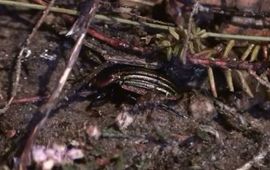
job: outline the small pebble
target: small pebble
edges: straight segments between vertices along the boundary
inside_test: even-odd
[[[125,112],[121,112],[116,118],[116,122],[119,128],[122,129],[126,129],[134,120],[134,119],[128,112],[124,111]]]
[[[93,125],[89,126],[86,130],[86,132],[88,136],[90,139],[93,138],[96,140],[98,140],[100,138],[101,134],[101,132],[99,128],[95,125]]]
[[[215,111],[215,108],[213,102],[210,98],[201,95],[195,94],[197,95],[192,96],[190,100],[189,109],[190,114],[192,115],[195,120],[203,120],[201,121],[212,119],[214,115]]]

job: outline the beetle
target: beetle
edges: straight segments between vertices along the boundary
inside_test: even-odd
[[[94,71],[93,77],[89,81],[89,86],[92,91],[96,91],[95,95],[92,96],[92,101],[89,106],[94,106],[99,105],[108,100],[119,105],[123,103],[131,104],[135,107],[129,111],[135,113],[146,108],[160,108],[168,112],[172,112],[182,116],[184,116],[173,109],[169,106],[178,102],[183,96],[183,94],[191,89],[200,88],[201,85],[206,76],[205,68],[188,64],[184,65],[179,62],[179,57],[175,56],[168,62],[165,62],[160,65],[155,65],[149,66],[149,63],[145,61],[135,62],[131,60],[124,60],[125,56],[117,56],[117,59],[106,56],[106,62],[99,66],[106,66],[101,69],[96,68],[97,72]]]
[[[103,69],[97,73],[95,75],[90,81],[89,85],[92,90],[96,88],[97,92],[89,106],[95,106],[103,103],[107,99],[112,102],[119,105],[124,103],[125,104],[131,104],[133,107],[127,107],[129,114],[135,115],[145,110],[150,109],[161,109],[167,112],[173,113],[180,117],[186,117],[183,113],[179,113],[178,111],[171,107],[171,105],[175,105],[183,96],[183,92],[188,90],[186,89],[187,82],[194,78],[188,78],[184,76],[186,78],[176,81],[180,76],[177,77],[176,74],[187,73],[193,70],[189,67],[182,69],[170,70],[165,67],[153,69],[148,68],[141,66],[135,66],[128,62],[122,63],[121,64],[117,63],[114,63]],[[167,75],[174,71],[175,77],[169,76]],[[170,63],[170,68],[173,67]],[[167,74],[165,70],[168,70]]]
[[[125,96],[128,96],[134,102],[136,102],[137,97],[145,95],[150,92],[157,93],[161,94],[168,97],[174,97],[179,95],[179,90],[174,83],[158,70],[149,69],[139,66],[132,66],[127,63],[123,64],[114,63],[110,66],[106,68],[101,70],[90,82],[89,86],[92,88],[97,89],[99,93],[99,99],[101,94],[106,96],[110,95],[110,97],[115,98],[115,97],[121,100],[126,99]],[[121,93],[124,96],[120,96]]]

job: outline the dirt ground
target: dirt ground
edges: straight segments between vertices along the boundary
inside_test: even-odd
[[[243,91],[225,96],[221,93],[218,99],[213,98],[210,92],[206,93],[199,90],[192,89],[181,92],[181,98],[168,106],[181,115],[155,107],[136,110],[135,120],[126,128],[121,130],[116,123],[116,119],[125,109],[134,107],[134,103],[128,103],[124,101],[115,102],[112,98],[108,97],[103,101],[91,105],[96,99],[91,94],[95,91],[82,81],[98,65],[89,59],[89,55],[97,55],[95,50],[90,51],[85,47],[80,55],[79,59],[65,87],[59,103],[38,135],[35,145],[50,146],[54,144],[64,145],[81,149],[85,157],[70,164],[56,166],[56,169],[178,169],[218,169],[223,170],[240,168],[263,152],[267,155],[260,161],[253,163],[249,169],[265,170],[270,169],[270,156],[269,152],[270,138],[270,124],[269,103],[268,99],[259,95],[249,99]],[[21,78],[16,99],[8,111],[0,116],[0,156],[2,169],[10,167],[15,159],[12,157],[19,140],[24,134],[26,129],[38,108],[46,102],[46,96],[50,94],[58,82],[68,60],[67,55],[74,43],[71,39],[59,34],[48,22],[38,32],[30,45],[31,53],[28,58],[23,59]],[[11,85],[14,80],[14,65],[22,44],[33,27],[40,14],[36,11],[7,8],[0,5],[0,102],[2,107],[11,92]],[[145,32],[142,28],[115,24],[109,25],[100,21],[94,23],[93,27],[106,33],[113,37],[117,37],[141,45],[145,45],[139,37],[156,34],[156,31]],[[130,52],[113,48],[93,38],[88,37],[89,41],[104,50],[109,54],[120,55],[130,54]],[[32,97],[44,97],[44,99],[36,102]],[[99,131],[101,135],[93,135],[94,127]],[[38,169],[34,162],[30,169]],[[29,99],[28,103],[18,99]],[[79,91],[75,88],[85,86]]]

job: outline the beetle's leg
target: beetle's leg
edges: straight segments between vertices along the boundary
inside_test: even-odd
[[[91,100],[89,105],[88,105],[87,109],[92,109],[90,108],[100,106],[102,105],[108,101],[107,98],[108,100],[108,94],[104,92],[97,91],[94,95],[89,96],[87,97],[93,99]]]
[[[173,103],[177,102],[179,97],[172,97],[172,98],[164,96],[164,95],[161,96],[155,93],[149,93],[145,95],[138,99],[138,102],[132,107],[128,110],[128,113],[131,115],[135,115],[141,113],[146,110],[149,109],[153,110],[156,109],[161,109],[167,112],[170,112],[175,114],[180,117],[185,117],[185,115],[184,115],[171,107],[169,106]]]
[[[149,101],[139,102],[132,107],[129,111],[130,114],[133,115],[138,114],[143,112],[141,111],[144,111],[148,109],[154,110],[155,109],[161,109],[167,112],[169,112],[175,114],[180,117],[187,117],[181,113],[180,113],[176,110],[166,104],[166,101],[160,100],[151,100]]]

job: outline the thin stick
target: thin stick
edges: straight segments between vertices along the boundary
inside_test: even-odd
[[[188,54],[187,57],[187,62],[191,64],[199,65],[207,67],[213,67],[225,69],[231,69],[244,70],[249,71],[247,70],[260,71],[266,68],[267,65],[268,67],[267,63],[257,62],[252,63],[245,61],[241,61],[227,60],[216,58],[206,58],[203,56],[195,56],[197,55]]]
[[[45,10],[46,8],[46,6],[34,4],[32,3],[21,2],[8,0],[0,0],[0,4],[8,6],[23,7],[28,9]],[[52,12],[62,13],[72,15],[78,15],[78,11],[74,10],[67,9],[63,8],[53,7],[49,10]]]
[[[204,33],[199,37],[203,38],[216,37],[214,38],[229,39],[240,40],[257,41],[263,41],[268,42],[270,41],[270,37],[257,36],[241,35],[228,34],[220,33],[206,32]]]
[[[156,4],[154,2],[142,0],[128,0],[126,1],[130,1],[134,3],[138,3],[142,5],[154,6]]]
[[[38,132],[42,127],[45,123],[50,115],[51,112],[54,108],[58,101],[58,99],[61,93],[69,75],[78,57],[85,37],[87,32],[87,28],[89,27],[90,23],[91,22],[98,7],[99,1],[101,0],[94,0],[92,1],[88,1],[88,4],[87,4],[85,9],[74,24],[78,24],[83,27],[77,32],[75,32],[81,34],[79,35],[75,35],[78,37],[76,43],[71,52],[69,56],[69,61],[59,81],[57,86],[54,90],[47,103],[40,108],[38,114],[34,118],[33,120],[38,117],[38,121],[33,123],[35,123],[34,127],[29,129],[29,133],[26,140],[22,153],[20,157],[21,163],[20,161],[19,167],[21,170],[25,170],[27,165],[29,164],[29,156],[31,148],[32,145],[36,137]],[[77,28],[77,25],[74,26]]]
[[[251,70],[249,70],[249,74],[253,76],[258,82],[269,89],[270,89],[270,82],[262,78],[258,75],[257,75],[255,71]]]
[[[241,86],[243,90],[244,91],[251,97],[253,98],[254,96],[251,89],[250,88],[243,74],[240,70],[236,70],[237,73],[240,79],[241,85]]]
[[[267,147],[261,149],[259,153],[255,156],[254,156],[252,160],[249,161],[239,168],[235,169],[238,170],[248,170],[255,164],[260,164],[270,151],[270,144],[268,144]]]
[[[187,33],[185,39],[184,45],[180,55],[180,58],[185,65],[186,63],[186,54],[188,50],[188,46],[190,41],[190,38],[192,34],[192,28],[194,23],[193,19],[194,15],[198,12],[199,4],[199,3],[197,0],[196,2],[193,6],[193,9],[189,17],[188,27],[187,29]]]
[[[12,89],[11,96],[9,100],[5,106],[1,109],[0,110],[0,114],[2,114],[6,112],[9,108],[17,93],[19,83],[21,74],[21,62],[23,58],[28,57],[31,53],[31,52],[28,47],[30,45],[31,41],[44,21],[55,1],[56,0],[51,0],[51,1],[43,12],[43,14],[35,26],[32,30],[28,37],[24,43],[18,56],[16,62],[15,71],[16,75],[15,82],[11,85],[13,86]]]
[[[118,22],[123,24],[127,24],[136,26],[140,26],[142,25],[151,28],[156,29],[165,30],[169,31],[170,29],[172,30],[176,30],[177,28],[173,26],[170,26],[170,24],[157,24],[145,22],[140,22],[132,21],[130,20],[117,17],[110,17],[103,15],[99,14],[95,14],[95,19],[100,20],[114,22]],[[223,39],[245,40],[250,41],[257,41],[262,42],[260,41],[268,42],[270,41],[270,37],[257,36],[243,35],[230,34],[218,33],[208,32],[201,30],[202,34],[200,34],[199,38],[207,38],[211,37]],[[0,4],[8,6],[12,6],[23,7],[30,9],[43,10],[47,7],[40,5],[30,3],[20,2],[8,0],[0,0]],[[50,12],[53,12],[72,15],[78,15],[78,11],[69,9],[56,7],[52,7]]]
[[[22,104],[29,103],[33,103],[47,99],[48,99],[49,96],[28,96],[30,97],[25,97],[12,100],[14,101],[10,104]],[[1,103],[3,102],[0,102],[0,106],[6,104],[5,102]]]
[[[112,22],[117,22],[121,23],[126,24],[137,26],[143,26],[141,25],[155,29],[167,30],[172,29],[176,29],[175,27],[167,25],[150,23],[146,22],[142,22],[132,21],[130,20],[117,17],[110,17],[103,15],[99,14],[95,14],[95,19],[100,20]],[[6,0],[0,0],[0,4],[8,6],[12,6],[23,7],[30,9],[43,10],[46,8],[45,6],[36,4],[21,2]],[[78,15],[78,11],[74,10],[56,7],[52,7],[51,10],[53,12],[72,15]]]

